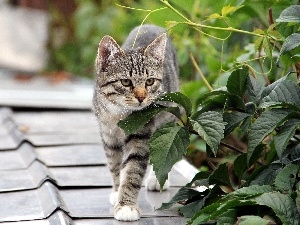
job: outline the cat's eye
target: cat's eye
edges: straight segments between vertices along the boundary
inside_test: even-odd
[[[121,79],[121,84],[126,87],[132,86],[132,83],[130,79]]]
[[[154,78],[150,78],[146,80],[146,86],[152,86],[154,84],[155,80]]]

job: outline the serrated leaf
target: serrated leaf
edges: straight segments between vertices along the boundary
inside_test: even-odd
[[[152,118],[159,113],[164,111],[168,111],[174,114],[179,115],[180,115],[180,111],[178,107],[166,107],[161,105],[155,104],[153,104],[139,111],[134,111],[134,112],[124,119],[118,122],[118,126],[123,129],[126,135],[132,134],[137,132],[144,127],[144,125],[148,123],[151,119]]]
[[[290,104],[300,108],[300,87],[293,82],[294,81],[285,80],[281,82],[268,94],[268,95],[263,98],[259,107],[264,108],[269,107],[275,105]]]
[[[191,125],[192,123],[193,128],[204,140],[211,148],[214,154],[216,155],[220,141],[224,138],[224,131],[226,123],[224,122],[221,114],[215,111],[209,111],[201,114],[194,120],[191,120]]]
[[[290,51],[294,49],[300,45],[300,34],[298,33],[294,33],[292,34],[288,37],[286,39],[283,44],[281,49],[279,53],[279,55],[277,59],[276,64],[278,64],[280,57],[280,56],[286,52]]]
[[[283,122],[290,113],[290,111],[289,110],[277,109],[271,109],[271,110],[263,112],[257,120],[252,124],[251,129],[249,133],[249,137],[247,153],[247,160],[248,164],[253,161],[252,160],[252,154],[253,154],[256,147],[262,142],[264,138],[268,135],[278,126]]]
[[[266,166],[262,167],[259,172],[255,177],[250,183],[251,186],[256,185],[272,185],[277,175],[281,170],[282,169],[281,164],[277,163],[273,163],[273,164]],[[253,175],[255,175],[254,173]]]
[[[229,210],[225,212],[219,216],[217,221],[217,225],[234,225],[236,221],[237,214],[237,210],[235,209],[229,209]]]
[[[242,225],[269,225],[269,223],[270,221],[264,219],[258,216],[242,216],[241,218],[240,216],[239,223],[237,224]]]
[[[272,57],[272,48],[271,46],[268,38],[264,38],[263,41],[262,45],[264,50],[264,51],[269,58],[271,59]]]
[[[203,199],[193,202],[183,206],[179,209],[179,212],[183,214],[185,216],[183,217],[191,218],[193,215],[204,207],[205,199],[204,197]]]
[[[206,179],[210,176],[211,172],[207,171],[201,171],[197,173],[192,180],[192,181],[186,184],[187,187],[191,187],[195,181],[200,180]]]
[[[297,177],[297,175],[299,171],[299,166],[294,164],[290,163],[281,170],[276,177],[274,182],[275,186],[281,190],[286,191],[292,191],[294,187]]]
[[[212,173],[209,177],[209,183],[210,185],[215,184],[222,185],[231,186],[231,183],[229,177],[228,169],[226,163],[222,164],[220,164],[217,169],[212,172]]]
[[[180,105],[185,109],[187,116],[190,116],[191,114],[192,109],[192,105],[191,101],[188,97],[183,94],[179,92],[175,92],[173,93],[168,93],[164,95],[159,97],[157,100],[158,101],[166,101],[173,102]]]
[[[296,22],[300,23],[300,5],[292,5],[282,11],[278,19],[276,19],[276,22]]]
[[[228,14],[234,12],[244,6],[233,6],[227,5],[229,6],[224,6],[222,9],[222,17],[226,17],[227,15]]]
[[[274,192],[272,193],[265,193],[255,198],[255,201],[260,205],[262,205],[270,207],[275,213],[277,217],[281,220],[283,224],[288,225],[299,225],[300,220],[300,216],[297,210],[295,202],[287,195],[278,192]]]
[[[217,202],[213,203],[204,208],[195,214],[193,218],[189,221],[188,220],[188,224],[193,225],[199,225],[200,223],[208,221],[216,218],[229,210],[233,209],[237,207],[242,206],[254,205],[256,201],[248,200],[244,200],[237,198],[236,199],[232,199],[224,202],[225,203]]]
[[[233,111],[229,112],[225,112],[223,115],[223,121],[227,123],[225,127],[225,131],[224,132],[225,136],[232,132],[243,120],[249,116],[250,116],[250,114],[241,112]]]
[[[283,152],[286,148],[291,138],[295,133],[296,130],[300,123],[300,119],[291,119],[285,123],[274,137],[274,142],[276,151],[279,158],[282,159],[282,156]]]
[[[184,187],[178,190],[178,191],[172,198],[168,203],[162,203],[161,207],[159,208],[158,209],[158,210],[162,210],[171,208],[174,204],[180,201],[183,201],[194,197],[200,194],[199,192],[190,188]]]
[[[247,91],[250,98],[255,104],[259,104],[264,88],[259,82],[258,80],[251,76],[248,76],[247,81]]]
[[[242,69],[238,69],[232,72],[228,79],[227,84],[226,86],[229,93],[242,97],[245,92],[247,83],[247,78],[249,74],[248,70],[249,71],[247,67],[243,67]]]
[[[190,142],[189,139],[189,134],[188,130],[184,127],[179,126],[178,124],[172,123],[167,123],[155,131],[151,137],[149,142],[150,150],[150,162],[153,166],[156,176],[160,184],[161,189],[168,177],[168,174],[174,164],[179,160],[180,160],[185,153],[188,146]]]
[[[282,82],[286,80],[287,80],[288,76],[286,75],[272,83],[266,87],[264,89],[261,95],[262,98],[270,94],[272,90],[276,88],[278,84],[279,85]]]
[[[234,164],[234,171],[236,175],[240,180],[242,176],[245,171],[246,171],[247,167],[247,154],[245,153],[241,155],[240,155],[235,159]]]
[[[273,188],[269,185],[252,185],[248,187],[245,187],[238,189],[233,192],[229,193],[225,198],[234,198],[238,197],[243,198],[252,198],[252,197],[260,195],[264,193],[271,192],[273,191]]]

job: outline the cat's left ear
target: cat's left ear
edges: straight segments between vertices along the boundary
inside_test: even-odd
[[[165,33],[163,33],[155,39],[152,43],[147,46],[144,52],[144,55],[147,56],[157,59],[158,61],[162,63],[164,60],[165,51],[167,39],[167,34]]]

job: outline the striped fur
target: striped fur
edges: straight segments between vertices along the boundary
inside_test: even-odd
[[[145,25],[134,29],[130,34],[121,48],[111,37],[105,36],[101,41],[99,45],[96,61],[96,82],[93,103],[94,107],[94,111],[98,119],[102,140],[106,154],[108,165],[112,175],[113,181],[113,192],[111,196],[111,201],[115,206],[115,218],[119,220],[132,221],[140,218],[140,211],[137,205],[137,198],[147,166],[149,159],[149,150],[148,141],[154,129],[170,119],[161,116],[152,120],[138,133],[126,136],[122,129],[116,125],[119,121],[129,115],[132,111],[139,110],[149,105],[160,95],[164,92],[178,91],[178,66],[175,51],[170,41],[167,37],[165,30],[159,27],[151,25]]]

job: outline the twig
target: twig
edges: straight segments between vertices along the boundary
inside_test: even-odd
[[[245,153],[241,150],[231,145],[224,142],[220,142],[220,144],[228,148],[241,154],[243,154]]]
[[[204,82],[206,86],[207,86],[210,91],[213,91],[213,89],[206,79],[201,70],[197,64],[197,61],[196,63],[195,59],[191,53],[190,54],[190,58],[195,68],[199,74],[201,78]]]

